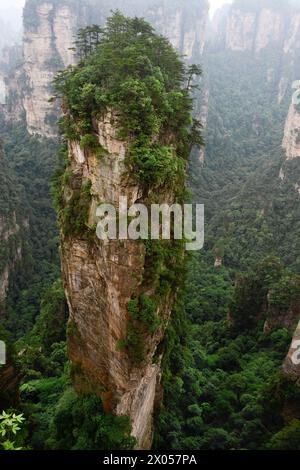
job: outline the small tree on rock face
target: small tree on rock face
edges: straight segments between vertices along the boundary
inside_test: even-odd
[[[187,90],[198,88],[198,85],[192,85],[192,80],[193,82],[194,77],[198,77],[202,75],[202,70],[200,66],[196,64],[193,64],[189,66],[187,70]]]
[[[79,29],[77,36],[77,40],[75,42],[75,46],[74,50],[76,51],[79,58],[84,59],[93,52],[93,51],[100,43],[103,31],[101,27],[97,25],[94,25]]]

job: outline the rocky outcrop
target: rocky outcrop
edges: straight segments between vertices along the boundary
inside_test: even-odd
[[[286,37],[284,44],[284,53],[286,54],[290,54],[288,53],[294,54],[295,50],[299,48],[300,46],[300,13],[296,13],[292,15],[288,29]]]
[[[284,373],[288,375],[292,380],[298,380],[300,377],[300,321],[294,333],[289,351],[283,365],[283,369]]]
[[[214,266],[215,268],[219,268],[222,267],[223,260],[221,256],[217,256],[215,259]]]
[[[300,303],[298,298],[295,300],[290,302],[289,306],[284,308],[280,308],[280,306],[273,304],[271,299],[272,295],[272,292],[269,292],[267,300],[265,313],[266,319],[264,325],[264,333],[267,334],[273,330],[277,328],[287,328],[292,332],[300,316]]]
[[[294,53],[295,48],[299,46],[299,26],[300,22],[299,15],[296,11],[266,6],[255,7],[249,2],[248,8],[246,5],[242,8],[234,4],[231,8],[224,11],[222,21],[217,21],[224,29],[223,36],[218,32],[219,40],[223,41],[223,47],[229,50],[236,51],[252,51],[258,53],[267,47],[272,46],[280,50],[285,54]]]
[[[264,8],[259,11],[246,11],[233,7],[229,15],[226,28],[226,48],[235,51],[253,51],[258,52],[270,45],[270,44],[279,43],[283,42],[284,27],[285,25],[283,16],[279,13],[270,9]]]
[[[0,72],[0,105],[4,105],[6,101],[6,87],[4,78],[2,74]]]
[[[0,259],[0,313],[2,313],[5,302],[10,285],[10,281],[13,274],[22,257],[22,247],[23,243],[22,238],[26,233],[28,229],[28,222],[22,213],[23,203],[21,209],[21,195],[14,176],[2,149],[0,149],[0,185],[1,189],[0,196],[0,244],[1,248]]]
[[[8,290],[9,284],[9,267],[6,265],[0,274],[0,304],[2,304],[4,303],[6,299],[6,295]]]
[[[295,158],[300,157],[300,114],[297,109],[297,106],[291,103],[285,125],[283,142],[282,146],[285,152],[287,160],[291,160]]]
[[[145,245],[142,241],[126,240],[116,240],[104,241],[97,238],[95,233],[96,209],[100,202],[110,203],[119,208],[119,197],[128,197],[128,207],[135,202],[147,202],[148,195],[138,181],[126,171],[126,159],[128,151],[128,144],[117,137],[117,118],[114,113],[109,112],[98,122],[94,122],[94,131],[105,154],[100,159],[92,150],[82,150],[78,142],[74,141],[69,143],[69,158],[72,177],[64,191],[65,202],[70,205],[75,193],[90,184],[90,197],[87,208],[89,215],[89,236],[62,232],[61,250],[64,283],[70,314],[68,329],[68,352],[73,365],[72,371],[73,382],[77,391],[85,393],[96,393],[101,396],[105,410],[131,417],[132,431],[137,440],[137,448],[149,448],[152,440],[152,420],[155,398],[160,382],[160,356],[156,349],[163,339],[176,293],[176,288],[171,292],[161,296],[155,310],[155,315],[159,320],[159,327],[151,333],[144,327],[138,333],[144,349],[142,358],[137,364],[134,353],[121,346],[125,339],[130,325],[128,302],[142,295],[150,296],[154,294],[155,286],[144,284],[144,278],[147,267],[147,258]],[[166,202],[173,201],[173,193],[159,193],[159,200]]]
[[[58,115],[58,109],[53,109],[53,104],[48,102],[52,95],[51,83],[57,71],[73,63],[74,61],[74,53],[69,49],[72,47],[78,22],[78,18],[70,6],[50,1],[45,1],[32,6],[30,11],[27,11],[27,16],[32,15],[35,19],[34,23],[30,23],[29,20],[25,21],[24,38],[24,64],[23,69],[26,79],[26,84],[23,95],[23,106],[25,111],[28,130],[32,134],[37,133],[47,137],[52,137],[56,134],[54,125]],[[28,10],[31,5],[27,5]]]
[[[147,19],[151,22],[160,33],[169,39],[173,46],[185,56],[188,61],[193,60],[196,56],[197,60],[203,52],[206,38],[206,31],[208,19],[208,5],[206,1],[193,2],[192,0],[189,2],[161,2],[161,5],[155,5],[155,9],[149,9],[146,15]]]
[[[227,49],[235,51],[239,51],[252,50],[254,46],[255,37],[256,20],[256,16],[254,12],[242,12],[241,10],[233,8],[230,12],[227,21],[225,37],[225,45]]]
[[[195,114],[201,123],[204,129],[206,129],[207,124],[208,120],[209,110],[209,89],[207,85],[206,84],[201,91],[201,95],[199,100],[198,101],[198,105],[195,111]],[[204,146],[197,150],[198,152],[198,162],[199,160],[201,166],[203,166],[205,161],[205,148]]]
[[[12,122],[17,122],[21,121],[26,118],[24,107],[24,96],[25,92],[24,88],[24,84],[26,84],[27,79],[22,66],[17,68],[11,73],[5,76],[6,93],[6,97],[4,113],[7,121]]]
[[[284,36],[285,20],[283,15],[276,11],[269,9],[263,8],[260,12],[258,16],[257,24],[257,28],[255,32],[254,47],[257,53],[271,44],[277,43],[281,44],[283,40]]]
[[[2,251],[2,254],[0,262],[0,304],[4,304],[9,287],[9,281],[10,275],[14,268],[15,264],[21,260],[22,254],[21,241],[19,237],[20,226],[18,225],[15,211],[13,214],[4,216],[5,215],[0,215],[0,239]]]

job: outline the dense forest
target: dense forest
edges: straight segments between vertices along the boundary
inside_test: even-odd
[[[183,269],[180,249],[165,250],[159,245],[150,250],[151,266],[160,285],[153,298],[176,286],[180,289],[164,339],[159,345],[159,352],[163,352],[161,403],[155,409],[153,450],[300,450],[300,387],[281,369],[300,315],[299,193],[295,188],[298,182],[299,158],[287,161],[281,144],[292,91],[278,101],[278,84],[282,76],[287,77],[288,87],[299,78],[300,61],[284,59],[272,44],[258,52],[229,50],[217,41],[208,41],[202,56],[194,54],[200,66],[187,66],[166,40],[155,34],[147,21],[126,19],[118,11],[108,22],[105,34],[99,26],[80,30],[76,43],[79,64],[59,73],[55,79],[56,95],[63,98],[63,106],[71,111],[59,121],[61,135],[54,140],[28,134],[24,115],[20,122],[9,122],[1,115],[0,219],[9,213],[9,227],[16,223],[20,230],[0,247],[0,269],[12,265],[6,301],[1,304],[0,338],[8,345],[8,364],[3,367],[13,371],[13,386],[2,386],[0,393],[0,449],[73,450],[132,449],[136,443],[128,417],[107,413],[99,396],[79,393],[73,387],[74,364],[68,360],[66,334],[78,335],[68,320],[69,311],[61,275],[59,244],[59,226],[63,236],[74,234],[91,242],[85,205],[91,194],[85,191],[65,205],[66,186],[73,187],[66,153],[67,141],[79,141],[81,150],[94,153],[101,165],[104,150],[94,135],[94,121],[109,107],[118,108],[121,125],[119,138],[130,135],[131,151],[130,169],[144,186],[157,191],[168,183],[177,190],[176,197],[180,203],[191,201],[205,205],[205,245],[203,250],[187,255]],[[141,342],[141,321],[153,328],[155,322],[153,304],[145,299],[138,305],[131,300],[132,328],[127,334],[123,347],[138,357]],[[199,162],[199,146],[203,146],[198,117],[191,118],[192,102],[186,82],[190,80],[195,110],[201,108],[205,91],[209,91],[206,128],[201,131],[205,142],[205,160]],[[282,2],[235,0],[234,7],[257,12],[263,7],[283,11]],[[28,0],[24,15],[25,24],[34,27],[33,7],[39,0]],[[166,133],[177,136],[175,158],[169,145],[157,142]],[[118,7],[129,15],[136,12],[136,2],[120,1]],[[188,195],[182,186],[191,144],[196,144],[190,156],[188,170]],[[12,255],[19,247],[23,257],[16,260]],[[278,178],[283,167],[285,179]]]

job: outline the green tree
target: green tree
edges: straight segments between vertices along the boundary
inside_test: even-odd
[[[18,434],[22,427],[20,427],[25,420],[22,414],[17,414],[13,412],[7,412],[3,411],[0,415],[0,445],[3,450],[22,450],[22,447],[18,447]]]

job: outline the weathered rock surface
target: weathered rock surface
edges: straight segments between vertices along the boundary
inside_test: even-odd
[[[151,22],[160,33],[169,39],[173,46],[184,55],[189,62],[195,56],[198,58],[203,53],[206,37],[206,31],[208,19],[208,6],[202,2],[192,5],[182,2],[180,5],[166,4],[162,3],[158,8],[156,4],[154,9],[150,8],[145,17]]]
[[[300,156],[300,114],[298,111],[296,106],[292,103],[291,103],[288,114],[287,119],[285,124],[284,135],[282,146],[285,152],[287,160],[291,160]]]
[[[235,51],[239,51],[252,50],[254,45],[254,37],[256,22],[256,17],[255,13],[251,12],[243,12],[238,9],[232,9],[227,20],[226,31],[226,48]]]
[[[156,332],[150,335],[149,331],[142,332],[145,349],[143,361],[137,364],[125,349],[120,350],[118,345],[126,336],[129,318],[127,306],[130,299],[138,297],[146,289],[142,284],[145,267],[145,245],[141,241],[127,240],[100,241],[95,234],[96,209],[100,202],[110,203],[118,208],[120,196],[128,198],[128,206],[136,202],[145,202],[144,190],[126,170],[125,160],[127,151],[127,144],[116,137],[116,119],[112,113],[108,113],[101,121],[94,124],[96,135],[107,154],[99,159],[93,152],[80,149],[78,142],[70,142],[69,147],[70,169],[73,176],[73,183],[64,191],[67,201],[72,195],[72,191],[89,181],[91,185],[91,197],[89,215],[89,225],[93,231],[91,241],[79,236],[62,236],[62,261],[64,284],[70,312],[68,331],[68,346],[69,356],[73,364],[73,383],[78,391],[86,393],[96,393],[102,397],[104,409],[122,415],[127,415],[131,418],[133,434],[137,439],[137,448],[149,448],[152,440],[152,418],[156,393],[160,380],[160,357],[154,358],[158,345],[162,341],[174,301],[175,292],[163,296],[157,310],[161,323]],[[161,194],[164,203],[174,196]],[[153,288],[150,284],[147,288],[147,294],[151,294]]]
[[[257,25],[257,29],[255,32],[255,51],[258,52],[271,44],[278,43],[282,44],[285,24],[285,20],[283,15],[275,11],[268,9],[264,8],[260,11]]]
[[[298,380],[300,377],[300,321],[294,333],[288,354],[283,365],[283,371],[293,380]]]
[[[7,293],[9,288],[9,279],[10,275],[13,270],[16,263],[22,259],[22,253],[21,242],[18,238],[18,234],[20,230],[20,227],[17,222],[15,212],[11,215],[6,216],[0,215],[0,241],[3,252],[0,267],[0,305],[5,302]]]
[[[9,287],[9,277],[14,265],[21,257],[21,247],[16,237],[20,228],[17,223],[15,211],[11,214],[0,214],[0,242],[2,251],[2,255],[0,261],[0,314],[1,312],[1,304],[4,304]],[[4,192],[7,188],[3,188]]]
[[[37,133],[47,137],[54,137],[56,133],[54,126],[58,114],[58,110],[53,108],[53,104],[48,102],[52,95],[51,87],[51,83],[58,69],[64,68],[74,62],[74,53],[70,49],[74,41],[73,37],[76,31],[77,21],[77,17],[69,6],[56,4],[50,1],[37,5],[35,13],[37,17],[37,22],[35,26],[25,28],[24,33],[24,65],[23,70],[26,77],[26,86],[23,96],[23,105],[26,115],[27,126],[30,133]]]
[[[6,299],[12,274],[14,274],[17,266],[22,258],[23,240],[23,235],[25,240],[28,229],[28,220],[22,210],[25,206],[24,201],[21,201],[21,193],[15,177],[4,153],[0,147],[0,150],[0,242],[1,251],[0,256],[0,314]]]
[[[263,8],[258,11],[245,11],[233,6],[229,12],[226,27],[226,36],[225,47],[230,50],[235,51],[252,51],[259,52],[263,49],[272,44],[279,44],[282,48],[285,35],[285,16],[279,12],[267,8]],[[289,33],[285,49],[288,50],[295,39],[293,32],[295,27],[293,24]]]
[[[277,328],[287,328],[292,332],[300,316],[300,307],[299,298],[291,302],[288,308],[281,308],[269,301],[271,292],[269,292],[267,300],[265,312],[266,320],[264,326],[264,333],[268,334],[268,333]]]
[[[295,50],[300,44],[300,19],[299,12],[293,10],[288,11],[267,7],[242,9],[234,5],[229,9],[224,9],[222,21],[218,20],[218,24],[226,30],[222,33],[218,32],[219,40],[223,40],[223,47],[233,51],[252,51],[258,53],[269,46],[276,46],[285,54],[294,54]]]

